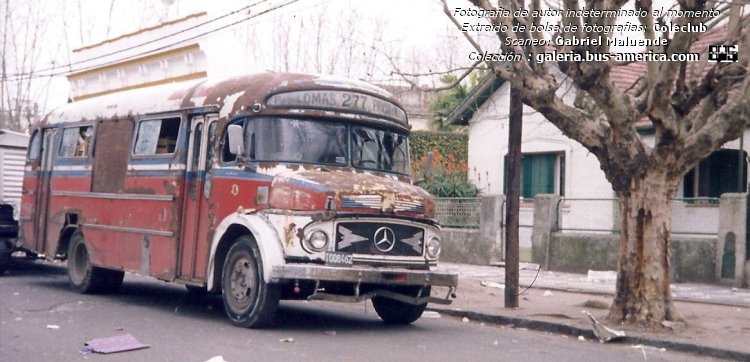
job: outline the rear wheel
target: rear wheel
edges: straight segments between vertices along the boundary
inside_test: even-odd
[[[257,328],[269,325],[272,320],[279,303],[280,295],[279,285],[266,283],[263,277],[263,266],[258,247],[252,237],[245,235],[238,238],[234,245],[228,251],[224,264],[222,274],[222,297],[227,315],[234,325],[249,328]]]
[[[80,232],[76,232],[71,238],[67,255],[68,273],[70,283],[73,289],[81,293],[106,293],[113,292],[119,289],[122,283],[124,276],[124,272],[117,270],[111,270],[93,266],[91,263],[87,247],[83,236]]]
[[[420,318],[426,308],[427,303],[415,305],[383,297],[376,297],[371,300],[375,310],[378,315],[385,323],[390,324],[405,325],[413,322]],[[417,296],[421,287],[401,287],[392,289],[392,291],[414,297]],[[430,287],[426,287],[422,292],[422,296],[430,296]]]

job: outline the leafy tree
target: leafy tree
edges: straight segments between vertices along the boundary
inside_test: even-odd
[[[440,82],[446,85],[455,84],[455,86],[447,90],[440,91],[432,102],[429,104],[428,109],[430,115],[428,121],[428,129],[433,131],[454,132],[466,132],[466,126],[446,126],[445,121],[454,109],[456,109],[469,93],[478,83],[482,76],[489,71],[485,69],[478,69],[468,74],[468,82],[458,82],[458,77],[453,74],[448,74],[441,77]]]
[[[538,111],[570,138],[577,141],[598,158],[601,167],[620,201],[621,229],[616,293],[608,316],[612,321],[653,324],[677,318],[670,289],[669,247],[671,238],[671,216],[670,199],[674,197],[682,177],[713,151],[742,134],[750,117],[750,79],[747,75],[750,57],[741,57],[736,63],[714,63],[679,61],[648,61],[642,78],[628,90],[617,89],[611,73],[618,60],[591,61],[571,57],[545,62],[543,57],[550,51],[541,31],[530,31],[532,25],[556,24],[532,11],[542,9],[540,0],[528,0],[528,16],[513,16],[522,7],[515,1],[468,0],[477,8],[494,12],[487,20],[500,29],[490,48],[482,45],[469,33],[462,33],[478,52],[501,50],[521,55],[520,61],[489,61],[484,63],[496,74],[518,90],[524,103]],[[655,24],[698,27],[705,23],[710,27],[722,23],[709,15],[654,18],[652,0],[583,0],[586,10],[617,11],[629,3],[644,14],[636,19],[645,39],[668,39],[666,46],[655,41],[645,51],[668,55],[691,53],[701,32],[685,31],[654,31]],[[578,0],[563,0],[558,25],[569,30],[554,35],[567,40],[569,45],[556,46],[558,54],[611,54],[608,39],[615,37],[615,31],[602,31],[618,24],[618,16],[591,16],[575,12],[581,10]],[[701,11],[716,8],[729,18],[722,44],[738,44],[740,49],[750,49],[750,37],[743,32],[747,18],[741,16],[740,2],[678,0],[677,9],[684,11]],[[636,130],[636,123],[647,118],[655,129],[653,146],[645,141]],[[560,70],[576,93],[577,102],[566,102],[561,95]],[[535,39],[541,43],[522,46],[505,39]],[[460,21],[453,17],[453,10],[442,0],[445,14],[460,28]],[[601,39],[601,43],[571,41],[574,39]],[[524,25],[524,30],[515,33],[514,25]],[[705,56],[705,44],[700,52]],[[499,6],[508,11],[497,11]],[[628,32],[617,37],[628,37]]]

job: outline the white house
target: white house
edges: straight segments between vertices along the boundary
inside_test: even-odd
[[[561,230],[566,231],[602,232],[619,229],[619,220],[614,191],[605,177],[595,156],[577,142],[569,138],[532,108],[523,106],[521,195],[523,199],[520,215],[520,231],[521,247],[529,248],[533,211],[531,202],[536,194],[558,194],[564,197],[560,206]],[[482,80],[448,118],[447,124],[469,125],[469,142],[468,151],[469,179],[486,194],[505,194],[505,159],[508,149],[508,117],[510,85],[491,74]],[[688,173],[681,184],[673,204],[673,234],[714,235],[718,232],[718,210],[715,201],[695,198],[717,198],[725,192],[745,192],[747,187],[747,152],[750,148],[743,140],[750,140],[750,131],[745,130],[744,138],[729,142],[702,162],[696,169]],[[645,72],[645,63],[632,63],[612,69],[612,78],[616,85],[623,90],[631,88]],[[560,75],[559,81],[562,85],[556,93],[572,105],[575,89]],[[707,32],[697,45],[705,55],[707,45],[720,39],[721,33]],[[639,132],[647,142],[653,143],[653,128],[646,121],[639,126]]]

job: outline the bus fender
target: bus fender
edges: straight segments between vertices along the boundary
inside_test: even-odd
[[[217,228],[212,241],[207,269],[207,290],[213,290],[215,277],[214,273],[216,262],[216,254],[223,237],[232,226],[240,226],[246,228],[252,235],[256,241],[261,254],[264,280],[268,283],[272,282],[270,277],[273,267],[279,265],[283,265],[285,262],[282,244],[278,235],[270,222],[261,214],[256,213],[250,214],[234,213],[224,218]],[[226,240],[231,243],[233,240]]]

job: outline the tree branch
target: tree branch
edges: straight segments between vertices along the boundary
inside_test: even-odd
[[[418,75],[411,75],[406,73],[402,73],[399,69],[398,65],[389,57],[387,57],[392,66],[396,71],[390,73],[399,75],[405,81],[410,84],[414,88],[426,92],[435,92],[452,89],[463,81],[471,72],[475,70],[478,65],[482,63],[482,61],[478,61],[473,64],[472,67],[467,68],[463,73],[459,75],[455,81],[440,87],[425,87],[421,86],[415,82],[408,78],[408,76],[420,76]],[[451,70],[446,72],[442,72],[442,74],[451,73]]]
[[[512,77],[508,70],[503,67],[499,62],[495,61],[486,61],[487,66],[491,69],[499,76],[503,79],[508,80]],[[443,7],[443,11],[457,28],[460,32],[461,28],[461,25],[453,15],[448,7],[446,0],[441,0]],[[477,51],[477,52],[482,53],[483,51],[482,47],[466,32],[462,32],[463,35],[467,40]]]

